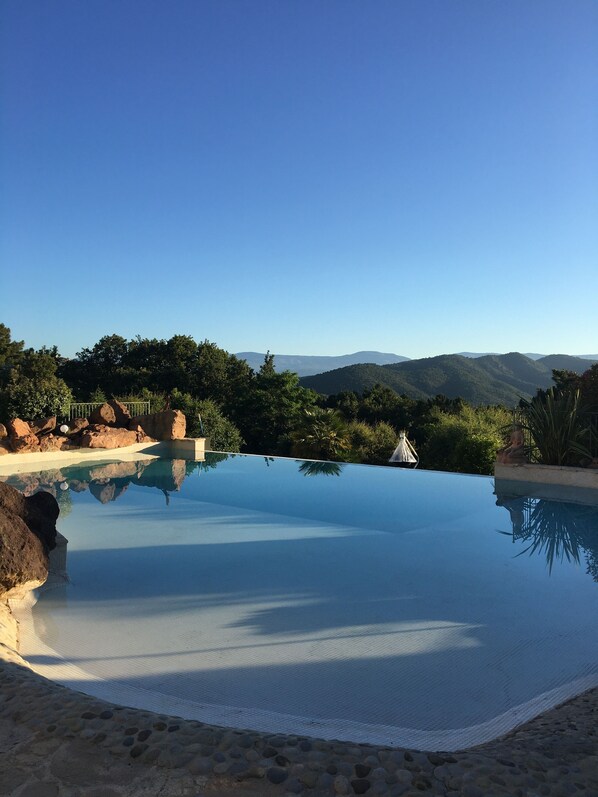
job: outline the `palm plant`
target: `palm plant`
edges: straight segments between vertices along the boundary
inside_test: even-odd
[[[291,435],[293,443],[293,454],[297,456],[317,459],[334,460],[340,459],[350,451],[350,438],[348,426],[338,411],[331,409],[324,409],[316,407],[305,410],[299,426]]]
[[[529,400],[521,399],[520,425],[531,435],[532,444],[530,456],[538,462],[547,465],[577,465],[583,457],[590,457],[590,452],[583,441],[588,439],[590,432],[589,423],[585,420],[578,390],[561,393],[551,388],[544,393]]]

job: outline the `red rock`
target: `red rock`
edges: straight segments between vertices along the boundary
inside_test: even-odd
[[[125,447],[133,444],[137,442],[137,437],[136,432],[124,429],[108,427],[103,425],[90,426],[81,432],[81,447],[97,449],[95,448],[107,449]]]
[[[68,432],[66,432],[67,436],[73,436],[77,434],[89,426],[89,422],[87,418],[75,418],[70,420],[67,424],[69,428]]]
[[[32,433],[31,428],[27,422],[22,420],[19,418],[15,418],[8,421],[8,433],[10,437],[24,437]]]
[[[186,429],[186,419],[184,414],[179,410],[164,410],[164,411],[148,415],[137,416],[131,419],[129,426],[130,429],[140,427],[143,432],[148,436],[156,440],[168,440],[181,439],[185,437]]]
[[[9,515],[19,517],[24,521],[31,531],[40,539],[47,550],[51,550],[55,547],[56,531],[55,524],[59,514],[59,508],[55,498],[47,492],[39,492],[27,498],[11,486],[0,481],[0,508]]]
[[[114,408],[108,403],[105,403],[93,410],[89,417],[89,424],[92,425],[99,425],[98,424],[110,426],[116,426],[116,413]]]
[[[6,439],[0,439],[0,456],[4,455],[5,454],[11,453],[12,450],[9,443]]]
[[[36,420],[29,423],[32,433],[38,436],[52,432],[56,427],[56,416],[47,418]]]
[[[129,425],[129,429],[136,432],[137,438],[137,442],[141,443],[146,442],[155,442],[155,439],[147,435],[140,424],[130,420]]]
[[[39,442],[39,447],[40,451],[57,451],[72,447],[70,439],[66,437],[49,434],[41,438]]]
[[[23,436],[13,437],[10,438],[11,446],[13,451],[19,453],[27,453],[40,451],[39,440],[37,436],[33,434],[28,434]]]
[[[4,424],[0,423],[0,439],[6,438],[8,436],[8,432]]]
[[[43,584],[47,577],[48,571],[48,556],[41,541],[28,527],[22,518],[7,511],[0,506],[0,590],[7,591],[20,586],[35,587]]]
[[[124,404],[115,399],[111,399],[108,403],[110,407],[114,410],[115,418],[115,425],[118,427],[127,428],[129,422],[131,418],[130,412]]]

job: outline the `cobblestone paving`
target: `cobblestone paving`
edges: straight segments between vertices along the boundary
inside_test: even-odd
[[[365,795],[369,797],[421,797],[425,795],[476,797],[568,797],[572,795],[598,797],[598,689],[592,690],[539,717],[502,738],[473,749],[455,753],[430,753],[215,727],[197,722],[118,706],[66,689],[33,673],[12,649],[0,644],[0,794],[4,797],[237,797],[243,795],[323,797],[334,795]]]

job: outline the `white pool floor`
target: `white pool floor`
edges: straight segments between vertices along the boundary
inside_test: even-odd
[[[113,701],[225,725],[389,745],[451,750],[485,741],[598,682],[598,642],[595,623],[598,587],[579,564],[569,562],[548,574],[545,558],[524,554],[499,530],[510,530],[509,513],[493,505],[491,480],[478,479],[456,511],[417,523],[417,512],[395,532],[384,529],[291,516],[179,495],[166,507],[160,494],[145,502],[84,503],[63,520],[60,529],[69,540],[67,567],[70,583],[55,581],[40,591],[32,612],[20,607],[21,653],[42,674],[73,687]]]

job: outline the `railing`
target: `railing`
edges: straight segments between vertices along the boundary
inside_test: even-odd
[[[107,402],[81,402],[70,404],[68,415],[69,420],[82,417],[87,417],[97,408]],[[149,414],[151,410],[151,401],[138,401],[134,402],[122,401],[121,403],[127,408],[131,416],[135,416]]]

